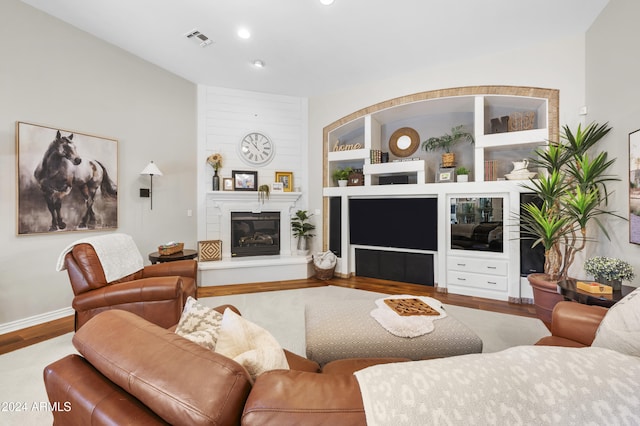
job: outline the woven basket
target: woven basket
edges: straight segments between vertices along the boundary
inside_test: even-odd
[[[175,245],[165,246],[159,246],[158,249],[159,254],[163,256],[174,254],[183,251],[184,243],[176,243]]]
[[[324,280],[328,280],[332,278],[334,274],[335,266],[331,268],[327,269],[324,269],[320,268],[314,264],[314,268],[316,273],[315,276],[317,279]]]

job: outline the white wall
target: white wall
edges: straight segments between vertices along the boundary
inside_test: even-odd
[[[223,158],[223,166],[219,171],[222,186],[222,178],[231,178],[233,170],[258,171],[258,185],[271,185],[275,180],[276,171],[293,172],[293,188],[299,187],[303,195],[298,204],[299,209],[306,209],[306,195],[309,184],[306,164],[307,150],[308,104],[306,98],[270,94],[214,87],[198,86],[198,200],[199,210],[198,239],[220,239],[219,216],[213,208],[206,209],[206,192],[212,190],[212,182],[213,168],[206,163],[206,158],[213,153],[220,153]],[[270,137],[275,147],[275,156],[270,163],[261,167],[250,166],[243,162],[237,152],[238,145],[244,136],[251,132],[260,132]]]
[[[628,134],[640,129],[640,85],[638,81],[638,71],[640,67],[640,57],[637,50],[637,45],[640,38],[640,28],[637,23],[637,19],[640,14],[640,3],[635,0],[610,0],[608,5],[589,30],[586,37],[587,42],[586,57],[587,70],[586,79],[586,96],[589,112],[587,117],[589,121],[608,122],[613,128],[602,147],[608,151],[610,158],[616,158],[615,172],[622,180],[609,186],[614,192],[611,208],[628,219],[629,206],[628,199],[629,169]],[[615,219],[609,221],[607,226],[611,242],[602,237],[603,244],[591,245],[587,251],[586,256],[599,255],[621,258],[631,263],[637,273],[633,285],[640,286],[640,245],[630,244],[628,222]]]
[[[66,272],[54,271],[58,253],[71,242],[95,234],[91,232],[69,232],[23,236],[16,236],[16,180],[15,121],[24,121],[117,139],[119,156],[118,193],[119,199],[119,232],[132,234],[143,255],[155,250],[158,244],[171,240],[184,241],[187,247],[194,247],[196,239],[196,216],[187,217],[187,208],[196,211],[196,172],[193,166],[196,155],[196,86],[16,0],[3,0],[0,4],[0,163],[0,328],[6,332],[13,324],[70,307],[72,295]],[[150,212],[148,199],[138,198],[139,188],[148,186],[148,177],[140,177],[139,172],[153,159],[165,175],[154,179],[154,208]]]
[[[399,72],[397,76],[387,80],[352,88],[352,89],[309,99],[309,164],[310,182],[318,183],[310,186],[310,208],[314,209],[322,207],[322,142],[323,128],[333,122],[359,109],[393,98],[418,92],[455,87],[485,85],[502,85],[529,86],[556,89],[560,89],[560,125],[569,124],[572,128],[579,122],[578,109],[585,104],[585,41],[584,36],[576,36],[545,44],[523,47],[517,51],[501,52],[491,56],[464,60],[458,63],[403,74]],[[314,243],[316,249],[320,249],[320,242],[317,238]]]

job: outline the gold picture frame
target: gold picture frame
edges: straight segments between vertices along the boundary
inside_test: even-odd
[[[275,181],[277,182],[281,182],[283,185],[284,192],[292,192],[293,188],[293,172],[288,172],[278,171],[276,172],[275,173]]]

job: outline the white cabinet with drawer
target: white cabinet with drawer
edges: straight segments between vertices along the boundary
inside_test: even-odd
[[[449,256],[447,259],[447,285],[456,287],[459,286],[494,291],[506,292],[508,289],[508,261],[480,258]]]

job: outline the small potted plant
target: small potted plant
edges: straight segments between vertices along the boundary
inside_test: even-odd
[[[468,176],[470,173],[469,169],[463,166],[461,166],[457,168],[456,169],[457,182],[468,182]]]
[[[620,259],[599,256],[595,256],[586,260],[584,264],[584,270],[589,274],[593,276],[595,281],[604,284],[610,285],[615,290],[621,290],[621,281],[632,281],[635,276],[632,266],[627,262]]]
[[[269,199],[270,195],[270,186],[265,184],[258,186],[258,199],[260,204],[262,204],[267,200]]]
[[[455,154],[451,152],[451,147],[459,142],[466,141],[474,144],[474,138],[471,133],[464,131],[464,125],[453,126],[450,133],[437,137],[431,137],[422,143],[422,148],[426,151],[444,150],[445,151],[442,155],[442,167],[453,167],[455,164]]]
[[[333,179],[338,183],[338,185],[342,187],[347,186],[348,180],[350,173],[354,170],[350,167],[346,167],[344,168],[339,168],[335,169],[332,175]]]
[[[315,235],[310,233],[315,229],[315,225],[309,222],[312,215],[305,210],[298,210],[292,218],[291,223],[293,234],[298,240],[297,245],[297,250],[299,254],[307,254],[309,250],[308,247],[308,239]]]

